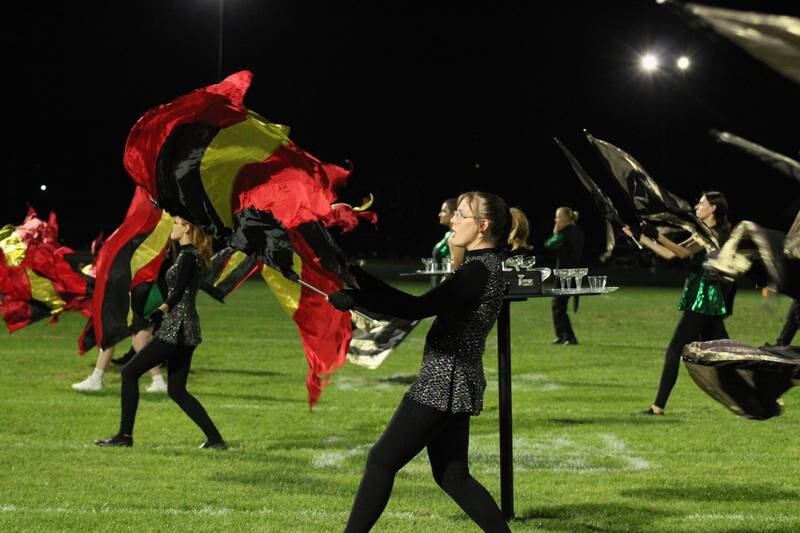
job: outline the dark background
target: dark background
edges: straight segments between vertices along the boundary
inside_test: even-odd
[[[441,200],[472,188],[496,192],[527,212],[533,225],[532,243],[538,248],[551,231],[554,208],[565,204],[580,210],[590,258],[599,255],[605,239],[594,205],[551,139],[559,137],[619,205],[623,202],[614,183],[581,133],[584,129],[631,152],[664,187],[693,203],[703,190],[723,190],[729,197],[732,220],[751,219],[785,231],[799,208],[797,183],[732,148],[715,144],[708,129],[728,130],[788,155],[797,156],[800,88],[723,38],[692,26],[673,10],[649,0],[526,2],[378,2],[372,3],[224,0],[223,76],[245,68],[256,74],[246,105],[272,121],[290,125],[294,141],[321,159],[336,163],[351,159],[356,170],[340,199],[357,203],[368,192],[375,194],[380,231],[362,228],[342,241],[351,253],[395,258],[426,256],[445,230],[436,221]],[[20,224],[30,203],[44,218],[49,210],[57,212],[63,243],[84,250],[101,228],[108,234],[121,222],[134,189],[121,164],[124,141],[134,122],[149,108],[217,81],[219,0],[162,0],[129,2],[58,2],[18,6],[2,27],[6,80],[6,134],[0,223]],[[660,51],[669,64],[681,52],[692,57],[692,69],[681,75],[668,65],[657,75],[645,76],[638,68],[638,56],[646,50]],[[709,5],[800,16],[798,2],[756,1],[716,1]]]

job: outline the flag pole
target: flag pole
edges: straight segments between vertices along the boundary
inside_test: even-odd
[[[327,299],[328,295],[327,293],[298,277],[298,282],[303,286],[319,294]],[[357,311],[351,309],[350,312],[354,314],[371,323],[375,320]]]

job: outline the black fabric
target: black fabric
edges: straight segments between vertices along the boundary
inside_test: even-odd
[[[568,307],[569,296],[556,296],[552,298],[551,307],[553,323],[557,339],[575,341],[576,339],[567,311]]]
[[[175,282],[175,287],[165,302],[170,310],[174,308],[177,303],[181,300],[186,289],[192,281],[195,275],[195,270],[197,266],[197,256],[190,253],[179,254],[177,261],[177,276]]]
[[[466,263],[441,284],[420,296],[411,295],[397,289],[372,276],[360,268],[351,268],[361,290],[348,291],[358,306],[362,306],[372,311],[386,314],[409,320],[415,320],[437,315],[444,319],[448,314],[457,313],[467,307],[478,302],[486,286],[489,275],[489,271],[481,261],[471,261]],[[481,252],[468,252],[469,255]],[[494,249],[487,252],[495,253]]]
[[[166,343],[156,338],[134,356],[122,370],[121,403],[121,417],[119,434],[132,436],[139,398],[138,380],[144,373],[166,361],[168,373],[168,394],[199,427],[210,441],[215,442],[222,439],[216,427],[199,401],[187,391],[186,386],[190,370],[194,346],[177,346]]]
[[[705,315],[685,310],[677,325],[671,341],[665,354],[664,361],[658,392],[654,404],[660,408],[664,409],[677,379],[684,346],[690,342],[705,341],[729,338],[721,316]]]
[[[402,401],[381,437],[369,452],[366,468],[346,528],[346,533],[369,531],[381,515],[389,499],[396,473],[426,446],[434,480],[484,532],[509,532],[508,527],[497,504],[487,490],[470,475],[468,463],[469,430],[470,418],[468,414],[448,414],[420,404],[406,397]]]
[[[288,279],[295,281],[300,277],[293,271],[293,254],[291,240],[286,229],[271,213],[254,208],[245,208],[236,213],[235,231],[228,241],[229,246],[252,256],[257,260],[278,270]]]

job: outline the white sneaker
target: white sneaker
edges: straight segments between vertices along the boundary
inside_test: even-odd
[[[102,388],[102,381],[94,378],[91,376],[82,381],[72,385],[72,389],[78,391],[90,392],[95,391],[100,391]]]
[[[166,393],[168,390],[167,383],[163,381],[153,381],[150,386],[145,389],[147,393]]]

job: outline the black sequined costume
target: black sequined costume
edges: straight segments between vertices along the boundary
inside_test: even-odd
[[[501,308],[505,285],[500,273],[501,259],[494,249],[467,252],[464,264],[448,279],[439,286],[419,297],[406,294],[361,271],[353,271],[363,291],[353,292],[358,304],[370,310],[412,320],[436,315],[435,321],[427,334],[422,364],[418,377],[407,393],[410,399],[444,412],[477,414],[482,410],[484,389],[486,385],[482,361],[486,339],[494,324]]]
[[[202,263],[197,249],[191,245],[180,246],[176,262],[167,270],[166,277],[168,292],[166,303],[169,310],[165,315],[159,329],[156,334],[156,338],[173,345],[196,346],[201,343],[201,332],[199,318],[196,308],[195,303],[202,276]]]
[[[153,340],[134,356],[122,370],[120,435],[132,436],[139,398],[138,379],[149,369],[166,362],[168,373],[168,394],[201,429],[210,443],[222,443],[223,439],[202,405],[186,388],[194,350],[201,341],[199,317],[194,305],[203,270],[203,264],[197,249],[192,245],[184,245],[179,248],[177,259],[167,272],[166,277],[168,296],[166,302],[168,309]]]

